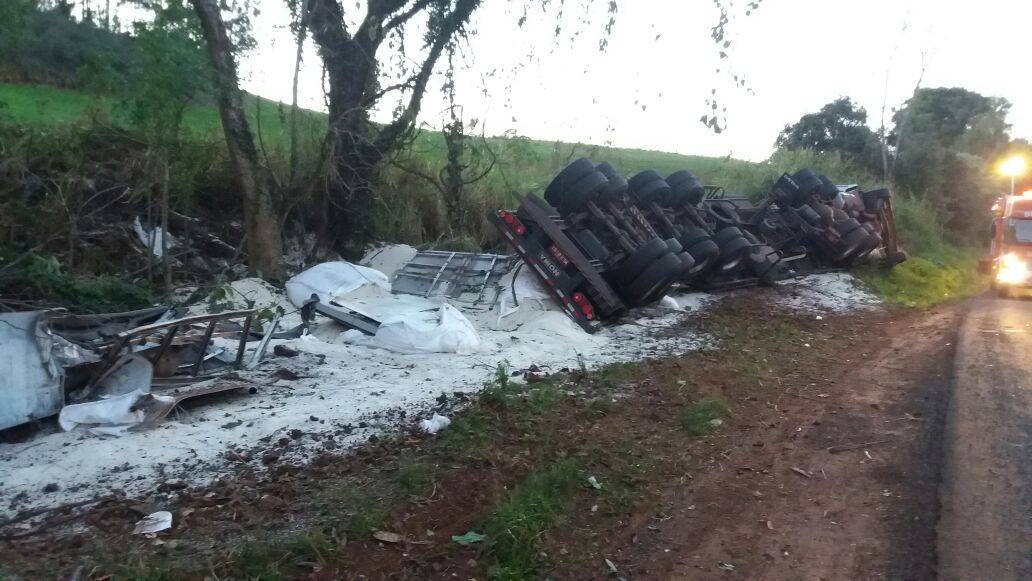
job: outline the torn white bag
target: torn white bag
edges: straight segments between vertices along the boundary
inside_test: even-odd
[[[320,263],[287,280],[286,287],[288,298],[292,304],[299,307],[315,293],[323,303],[330,303],[335,297],[346,294],[366,285],[376,285],[389,291],[390,283],[388,277],[378,270],[353,264],[345,261]]]
[[[448,353],[469,354],[479,351],[481,347],[481,339],[471,322],[457,309],[449,304],[444,304],[438,310],[406,313],[384,320],[374,336],[369,336],[352,333],[341,334],[342,340],[351,344],[382,348],[401,353]]]

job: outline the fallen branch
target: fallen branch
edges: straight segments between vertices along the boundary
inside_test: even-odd
[[[891,440],[885,439],[881,440],[863,443],[834,446],[827,448],[828,452],[832,454],[835,454],[847,451],[865,448],[883,444],[888,442]]]
[[[812,475],[804,470],[800,468],[796,467],[792,467],[791,470],[796,473],[808,479],[812,479]]]

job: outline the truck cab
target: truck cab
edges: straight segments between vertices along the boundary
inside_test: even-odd
[[[1000,197],[992,207],[993,221],[992,239],[989,258],[983,262],[987,264],[992,277],[991,284],[1002,297],[1009,296],[1014,289],[1032,288],[1032,189],[1021,195]]]

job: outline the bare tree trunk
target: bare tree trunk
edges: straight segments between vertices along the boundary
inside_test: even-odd
[[[300,119],[298,103],[298,91],[300,70],[302,62],[304,44],[307,37],[309,6],[309,1],[305,0],[300,8],[302,12],[299,16],[298,23],[296,51],[292,87],[292,102],[290,118],[290,133],[289,186],[292,195],[297,195],[299,174],[299,150],[300,132],[299,123]]]
[[[214,74],[219,111],[229,153],[241,190],[247,236],[248,264],[251,270],[263,278],[282,279],[282,237],[269,186],[268,177],[259,163],[257,150],[245,115],[231,43],[228,37],[226,26],[215,0],[191,0],[202,26]]]
[[[890,176],[895,176],[895,167],[902,153],[902,146],[909,123],[910,113],[910,106],[904,105],[902,112],[896,139],[896,153],[892,161],[890,172]],[[922,84],[924,75],[928,65],[926,53],[922,53],[921,69],[911,98],[911,103],[917,96]]]

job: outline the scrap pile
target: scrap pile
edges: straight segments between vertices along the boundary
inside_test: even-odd
[[[781,176],[770,191],[757,205],[747,197],[730,197],[719,187],[705,187],[689,171],[678,171],[665,178],[648,169],[626,180],[609,164],[582,158],[563,169],[545,190],[543,199],[532,193],[524,197],[516,211],[499,210],[488,216],[525,262],[551,290],[569,316],[590,332],[597,331],[601,320],[624,312],[627,308],[657,302],[675,285],[708,290],[773,282],[801,274],[846,268],[877,258],[890,267],[907,258],[898,247],[889,191],[882,188],[864,192],[854,185],[840,186],[808,169]]]
[[[0,313],[0,430],[58,414],[60,426],[67,431],[84,424],[95,433],[107,435],[152,428],[179,403],[188,398],[246,387],[246,383],[228,380],[227,372],[258,364],[279,322],[274,320],[263,334],[253,333],[256,311],[250,310],[177,318],[175,308],[155,307],[132,312],[96,315],[76,315],[52,311]],[[250,341],[258,342],[249,360],[243,361]]]

